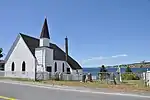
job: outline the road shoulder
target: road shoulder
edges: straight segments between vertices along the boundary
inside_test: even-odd
[[[132,93],[126,92],[126,93],[124,92],[120,93],[122,92],[118,92],[112,91],[108,89],[93,89],[82,87],[76,87],[66,86],[50,85],[40,83],[36,82],[25,82],[17,81],[5,80],[1,80],[0,82],[3,83],[16,85],[27,86],[39,88],[50,89],[64,91],[71,92],[75,92],[88,93],[97,94],[112,95],[121,96],[136,97],[145,98],[149,98],[150,100],[150,93],[148,93],[146,94],[147,93],[142,94]]]

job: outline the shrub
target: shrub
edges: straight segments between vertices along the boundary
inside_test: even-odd
[[[107,70],[103,64],[101,68],[100,67],[100,71],[99,75],[101,80],[104,79],[106,79],[107,75],[108,75]]]
[[[0,58],[4,57],[3,56],[2,52],[3,50],[4,49],[0,48]]]
[[[136,74],[132,73],[126,73],[122,74],[122,79],[125,80],[139,80],[140,79]]]
[[[107,71],[104,65],[103,64],[100,70],[100,72],[107,72]]]
[[[128,66],[125,71],[126,72],[132,72],[131,68]]]

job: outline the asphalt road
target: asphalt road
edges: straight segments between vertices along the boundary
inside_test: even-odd
[[[40,87],[36,87],[27,85],[23,85],[7,83],[0,82],[0,96],[10,97],[11,98],[15,98],[19,100],[150,100],[150,97],[144,97],[128,95],[124,96],[125,95],[115,95],[115,93],[111,95],[103,93],[93,93],[87,92],[81,91],[83,92],[76,91],[72,91],[66,90],[68,91],[61,89],[62,90],[56,89],[46,88]],[[0,100],[4,100],[2,99],[0,99]]]

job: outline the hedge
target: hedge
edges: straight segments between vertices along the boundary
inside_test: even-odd
[[[125,73],[123,74],[122,75],[122,79],[125,80],[139,80],[140,78],[134,73]]]

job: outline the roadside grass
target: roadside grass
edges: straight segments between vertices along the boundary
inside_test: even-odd
[[[44,81],[36,81],[37,85],[38,83],[47,84],[53,85],[68,86],[84,87],[91,88],[95,88],[99,89],[104,88],[109,88],[107,89],[123,92],[128,92],[126,91],[132,92],[130,91],[137,92],[150,92],[150,87],[146,87],[144,86],[144,82],[141,80],[122,80],[124,81],[120,84],[115,85],[113,84],[108,84],[104,81],[100,81],[86,82],[85,83],[77,81],[60,81],[50,80],[46,80]],[[33,82],[31,83],[35,82],[34,80],[21,78],[16,78],[4,77],[0,77],[0,79],[7,79],[11,80],[20,81]]]
[[[144,82],[143,80],[123,80],[122,84],[130,85],[138,87],[145,87]]]
[[[73,81],[59,81],[51,80],[47,80],[45,81],[41,81],[46,84],[51,84],[65,86],[74,86],[83,87],[96,88],[107,88],[108,86],[108,85],[103,83],[102,85],[100,82],[96,81],[91,82],[87,82],[83,83],[85,82]]]
[[[0,81],[2,79],[10,80],[21,81],[28,81],[32,82],[35,81],[30,79],[24,78],[18,78],[6,77],[0,77]]]
[[[129,90],[137,92],[141,92],[145,91],[146,93],[146,91],[150,92],[150,86],[145,86],[144,81],[142,80],[123,80],[123,81],[119,88],[126,89],[124,90],[128,90],[131,91]]]
[[[82,83],[84,82],[74,81],[59,81],[49,80],[45,80],[47,81],[42,81],[42,83],[47,84],[51,84],[65,86],[76,86],[81,87],[96,88],[98,89],[103,88],[109,88],[107,89],[123,92],[128,92],[126,91],[132,92],[130,91],[137,92],[150,92],[150,87],[145,87],[143,81],[141,80],[125,80],[120,84],[115,85],[113,84],[107,84],[107,82],[103,81],[97,81]]]

